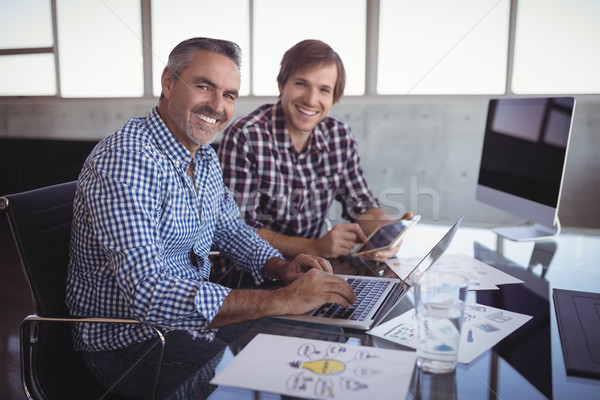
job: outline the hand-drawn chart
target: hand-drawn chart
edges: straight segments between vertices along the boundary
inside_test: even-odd
[[[369,388],[368,377],[381,373],[380,369],[375,369],[371,366],[367,366],[363,361],[380,358],[379,356],[371,355],[368,348],[355,352],[351,360],[348,356],[347,345],[336,343],[329,344],[324,353],[316,348],[314,343],[306,343],[298,348],[298,356],[311,361],[293,361],[288,364],[293,368],[301,369],[299,373],[291,376],[287,381],[286,388],[293,393],[303,392],[312,394],[317,397],[334,398],[337,391],[350,392],[363,391]]]
[[[475,303],[467,303],[464,310],[461,337],[458,355],[458,362],[466,364],[470,362],[531,319],[529,316]],[[416,326],[414,309],[368,331],[368,333],[412,348],[417,348],[416,336],[412,334]]]
[[[373,395],[376,399],[401,398],[406,394],[414,366],[416,353],[352,345],[316,340],[271,335],[259,334],[244,348],[228,366],[215,377],[211,383],[220,384],[291,395],[304,398],[331,399],[363,399]]]

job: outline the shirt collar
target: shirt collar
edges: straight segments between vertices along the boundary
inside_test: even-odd
[[[272,129],[274,138],[273,139],[280,148],[295,151],[291,138],[285,126],[285,120],[281,100],[279,100],[274,106],[272,112]],[[329,151],[329,146],[326,137],[326,132],[321,128],[325,126],[322,120],[314,128],[304,152],[308,153],[315,150],[322,151]]]

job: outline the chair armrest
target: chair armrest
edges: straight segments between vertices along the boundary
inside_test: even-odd
[[[31,398],[28,393],[28,388],[31,384],[26,379],[27,373],[30,369],[30,346],[25,347],[25,343],[31,344],[30,333],[29,327],[31,323],[55,322],[76,323],[99,323],[138,324],[147,326],[153,329],[156,333],[159,339],[161,345],[153,386],[152,399],[156,399],[162,361],[164,354],[166,339],[162,331],[154,325],[131,319],[96,317],[43,317],[36,314],[32,314],[23,319],[20,326],[21,344],[21,373],[23,386],[29,398]]]

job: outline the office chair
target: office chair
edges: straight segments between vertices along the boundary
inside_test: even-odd
[[[21,380],[27,399],[117,399],[121,397],[106,392],[97,382],[85,366],[79,353],[74,350],[71,333],[71,324],[80,322],[95,323],[116,323],[139,324],[137,320],[108,318],[79,318],[70,316],[65,300],[71,226],[76,182],[72,181],[16,194],[0,197],[0,210],[6,213],[20,258],[22,267],[33,299],[34,313],[23,320],[20,328]],[[165,344],[163,333],[156,327],[151,326],[158,335],[161,360]],[[154,379],[153,393],[156,394],[161,364],[159,361]]]

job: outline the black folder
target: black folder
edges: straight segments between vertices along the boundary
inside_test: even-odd
[[[553,296],[558,325],[566,370],[568,375],[572,375],[600,379],[600,293],[594,293],[557,289],[553,289]]]

